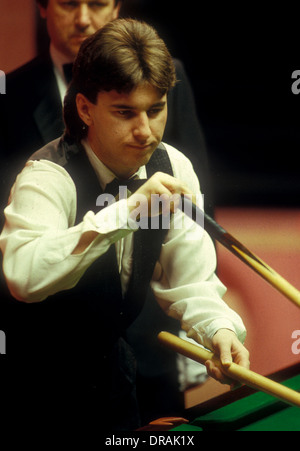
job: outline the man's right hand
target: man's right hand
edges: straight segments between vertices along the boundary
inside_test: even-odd
[[[142,217],[148,217],[157,215],[161,213],[164,215],[175,212],[181,201],[181,196],[184,195],[192,196],[193,194],[185,184],[179,180],[167,174],[158,171],[127,200],[130,214],[134,215],[135,208],[138,208],[139,214]]]

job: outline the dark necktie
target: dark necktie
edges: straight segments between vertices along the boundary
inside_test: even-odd
[[[123,305],[126,306],[126,313],[122,319],[130,322],[131,317],[138,308],[138,304],[142,302],[139,295],[136,299],[135,292],[140,293],[140,285],[143,287],[145,283],[140,273],[141,271],[141,265],[143,250],[143,234],[141,229],[135,232],[134,237],[133,263],[130,281]],[[108,184],[104,190],[104,193],[111,194],[115,197],[119,195],[120,187],[126,187],[132,195],[135,191],[147,181],[144,179],[133,179],[123,180],[116,178]]]
[[[124,180],[116,178],[113,181],[106,185],[106,188],[104,189],[104,193],[111,194],[115,197],[119,194],[120,187],[125,187],[132,193],[133,193],[139,189],[146,181],[146,179],[132,179]]]
[[[73,71],[73,63],[63,64],[63,70],[65,78],[68,84],[72,81]]]

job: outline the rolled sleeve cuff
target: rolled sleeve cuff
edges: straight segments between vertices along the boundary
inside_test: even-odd
[[[86,214],[84,218],[84,231],[95,231],[102,235],[108,235],[114,232],[125,231],[130,231],[128,232],[136,231],[139,227],[136,221],[129,217],[129,211],[127,203],[125,199],[118,202],[115,202],[106,208],[95,214],[91,211]]]
[[[221,329],[227,329],[233,331],[237,336],[241,343],[244,344],[245,342],[247,333],[243,323],[234,325],[229,319],[224,318],[220,319],[217,319],[213,321],[203,329],[201,326],[196,324],[188,333],[187,336],[190,338],[192,338],[202,345],[209,349],[212,349],[212,340],[215,334]]]

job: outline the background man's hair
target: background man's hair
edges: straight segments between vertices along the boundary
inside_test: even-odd
[[[86,126],[78,116],[76,104],[76,94],[81,93],[91,102],[96,104],[99,92],[116,90],[121,93],[129,93],[146,82],[159,91],[163,97],[176,83],[175,67],[171,56],[164,42],[149,24],[130,19],[118,19],[109,23],[93,35],[85,40],[80,49],[73,68],[73,78],[64,101],[64,118],[66,126],[66,134],[71,138],[78,140],[84,138],[87,134]]]

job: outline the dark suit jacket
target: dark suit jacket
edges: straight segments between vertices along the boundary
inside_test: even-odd
[[[29,156],[50,141],[62,134],[64,127],[62,117],[62,107],[50,56],[46,55],[36,58],[7,76],[7,88],[6,95],[0,97],[0,154],[2,166],[1,177],[1,182],[4,192],[1,192],[1,204],[7,201],[6,197],[9,189],[14,181],[15,176],[20,172]]]

